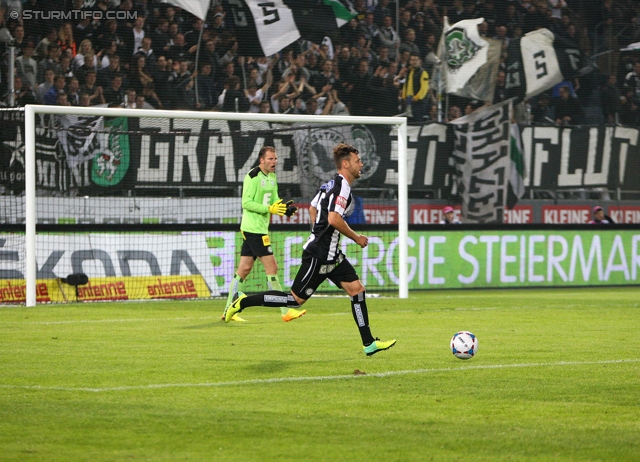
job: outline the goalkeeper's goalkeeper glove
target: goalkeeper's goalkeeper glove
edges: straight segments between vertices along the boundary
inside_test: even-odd
[[[269,213],[274,214],[281,216],[285,215],[285,214],[287,210],[287,205],[283,203],[282,199],[281,199],[271,205],[268,209]]]
[[[287,217],[291,217],[293,215],[297,212],[298,208],[292,205],[293,204],[293,200],[290,200],[285,203],[285,204],[287,207],[285,214]]]

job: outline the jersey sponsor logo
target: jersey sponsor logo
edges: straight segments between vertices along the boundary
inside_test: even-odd
[[[337,196],[336,201],[335,199],[335,204],[340,207],[344,209],[347,207],[347,199],[341,196]]]

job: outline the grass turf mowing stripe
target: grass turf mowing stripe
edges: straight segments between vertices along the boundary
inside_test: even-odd
[[[139,385],[115,387],[92,388],[88,387],[48,387],[36,385],[14,385],[0,384],[0,388],[13,389],[74,392],[79,391],[98,393],[105,392],[175,388],[218,387],[252,385],[293,382],[304,382],[342,380],[351,379],[360,379],[370,377],[382,378],[402,375],[465,371],[476,370],[520,368],[574,366],[634,363],[640,362],[640,358],[632,359],[605,360],[599,361],[564,361],[552,363],[529,363],[484,365],[410,370],[394,371],[357,375],[345,375],[302,377],[289,377],[206,383],[184,383]]]

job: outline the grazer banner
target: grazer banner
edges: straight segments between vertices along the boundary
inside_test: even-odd
[[[460,185],[465,223],[502,223],[506,202],[511,169],[510,150],[510,123],[512,108],[511,102],[507,101],[484,108],[453,121],[455,143],[452,155],[455,159],[456,169],[460,174]]]
[[[594,230],[530,230],[506,231],[500,230],[423,232],[409,231],[409,286],[411,290],[434,289],[482,288],[561,287],[620,285],[636,285],[640,283],[640,230],[625,230],[594,227]],[[369,291],[395,291],[398,287],[398,240],[396,235],[388,234],[382,237],[370,236],[368,246],[363,250],[349,239],[341,239],[341,246]],[[229,283],[237,264],[234,260],[241,243],[237,233],[215,232],[206,234],[212,261],[219,262],[213,269],[221,287]],[[270,235],[278,256],[283,285],[289,288],[301,263],[302,246],[309,233],[275,232]],[[257,266],[244,287],[247,292],[264,290],[262,268]],[[338,290],[327,281],[319,291]]]
[[[277,174],[280,187],[307,199],[302,193],[313,190],[330,176],[334,168],[327,147],[341,141],[356,143],[366,165],[362,178],[353,188],[394,190],[397,186],[397,133],[392,127],[353,125],[346,129],[311,127],[295,136],[291,126],[261,122],[243,122],[238,125],[240,132],[231,133],[228,121],[216,121],[121,118],[105,119],[105,132],[100,139],[101,149],[95,151],[93,160],[70,167],[58,134],[63,125],[52,116],[39,115],[36,121],[36,179],[38,189],[57,194],[74,191],[82,195],[123,196],[123,191],[144,190],[144,197],[166,198],[168,188],[197,188],[204,195],[221,196],[220,190],[237,191],[245,174],[256,162],[259,149],[266,144],[276,146],[279,158]],[[521,126],[526,175],[524,180],[526,188],[547,189],[568,189],[596,187],[640,191],[640,127],[602,126],[573,127]],[[453,133],[449,125],[434,123],[408,127],[408,166],[410,192],[439,191],[449,194],[452,190],[455,173],[452,165]],[[24,118],[22,111],[4,111],[0,131],[0,186],[17,195],[23,187]]]

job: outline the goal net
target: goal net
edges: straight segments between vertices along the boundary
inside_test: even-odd
[[[15,123],[15,158],[24,164],[24,172],[14,166],[13,183],[1,194],[0,271],[0,303],[25,304],[109,300],[203,298],[225,296],[240,259],[241,190],[245,174],[257,164],[260,147],[274,146],[278,156],[276,172],[280,198],[293,201],[300,211],[292,217],[271,216],[270,236],[283,288],[289,289],[300,263],[302,247],[310,231],[308,204],[319,186],[333,177],[332,146],[343,141],[358,148],[364,164],[361,178],[351,185],[357,207],[347,221],[370,240],[365,250],[343,236],[341,249],[351,261],[369,292],[391,292],[407,298],[407,233],[408,223],[406,153],[406,122],[404,118],[305,116],[42,106],[28,106]],[[245,284],[245,292],[266,290],[263,267],[257,263]],[[328,281],[318,291],[328,293],[339,291]]]

